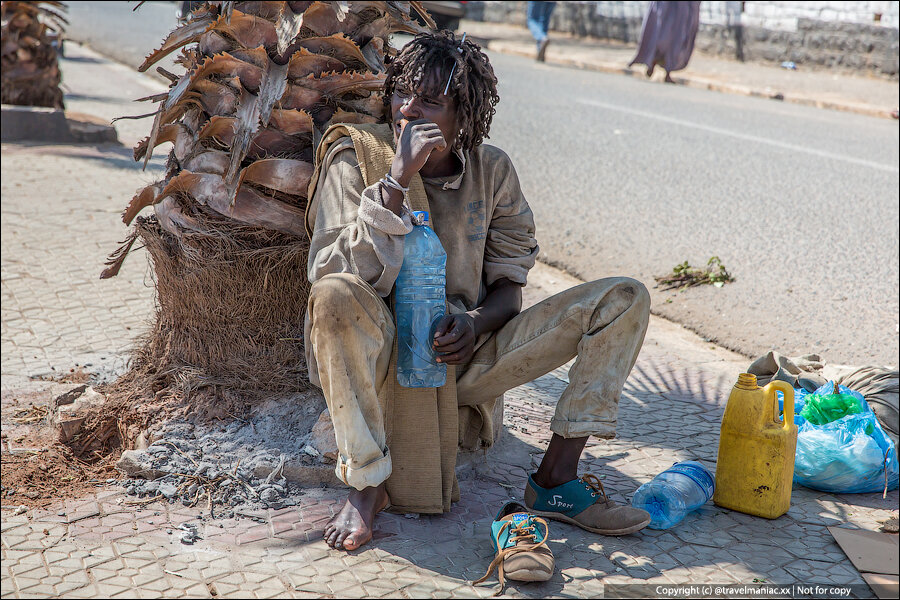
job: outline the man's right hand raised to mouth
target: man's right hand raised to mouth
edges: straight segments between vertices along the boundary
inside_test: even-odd
[[[410,121],[403,119],[401,123],[401,130],[394,159],[391,168],[391,175],[404,187],[408,187],[412,177],[422,169],[433,150],[443,150],[447,144],[439,128],[435,123],[422,119]]]

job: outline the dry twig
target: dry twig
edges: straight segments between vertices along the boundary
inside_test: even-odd
[[[657,283],[662,286],[663,291],[675,288],[685,289],[691,287],[704,284],[711,284],[717,287],[721,287],[726,283],[735,280],[728,272],[718,256],[713,256],[708,260],[706,270],[689,266],[688,260],[673,268],[672,274],[654,278]]]
[[[33,405],[26,409],[18,411],[10,420],[12,422],[18,424],[29,424],[38,422],[44,420],[49,412],[48,406],[37,406]]]

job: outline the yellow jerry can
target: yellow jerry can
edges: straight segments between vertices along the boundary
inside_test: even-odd
[[[722,418],[713,501],[716,505],[748,514],[774,519],[787,512],[790,504],[798,429],[794,422],[794,390],[787,382],[774,381],[762,388],[758,387],[755,374],[741,373],[732,391]],[[784,392],[783,423],[779,418],[776,390]]]

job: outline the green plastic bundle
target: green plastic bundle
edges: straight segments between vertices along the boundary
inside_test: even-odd
[[[861,413],[863,410],[860,401],[852,395],[839,393],[828,394],[811,394],[805,397],[805,404],[800,414],[805,419],[815,425],[823,425],[837,420],[847,415]]]

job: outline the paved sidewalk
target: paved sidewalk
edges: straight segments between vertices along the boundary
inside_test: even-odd
[[[695,51],[686,69],[674,72],[673,77],[678,84],[715,91],[783,100],[789,102],[886,118],[900,105],[900,87],[896,81],[850,75],[801,67],[794,71],[752,62],[742,62],[709,56]],[[546,62],[644,78],[647,69],[642,65],[627,66],[636,53],[636,45],[609,40],[582,38],[559,32],[550,32],[550,42],[546,54]],[[536,55],[535,43],[527,28],[504,24],[463,20],[458,30],[478,40],[490,50],[532,58]],[[661,68],[656,70],[653,79],[661,83],[665,73]]]
[[[461,499],[446,516],[412,518],[387,514],[378,517],[375,541],[354,554],[329,549],[320,538],[324,526],[341,504],[342,489],[307,488],[292,508],[245,513],[228,520],[210,517],[209,511],[158,502],[135,508],[120,486],[99,484],[94,493],[40,510],[21,511],[3,504],[0,585],[3,597],[312,597],[489,597],[495,587],[468,585],[483,574],[493,555],[487,533],[492,516],[509,497],[521,497],[527,477],[545,449],[555,399],[567,384],[565,367],[507,394],[504,438],[497,447],[460,474]],[[145,173],[131,162],[129,147],[2,144],[2,395],[4,432],[11,412],[32,402],[49,402],[55,383],[32,379],[83,365],[86,371],[108,377],[122,371],[127,348],[153,315],[152,276],[145,254],[136,250],[116,279],[98,280],[104,258],[126,234],[118,215],[135,190],[158,176],[161,158]],[[610,583],[744,583],[865,584],[826,529],[830,525],[873,530],[897,508],[898,493],[843,496],[794,487],[789,514],[771,522],[707,505],[670,531],[647,530],[622,538],[597,536],[561,523],[551,523],[550,545],[557,559],[557,572],[548,583],[508,585],[504,597],[598,597]],[[700,459],[713,468],[717,450],[719,422],[732,385],[749,360],[705,342],[680,327],[653,316],[647,339],[620,403],[618,439],[589,441],[582,463],[583,471],[599,474],[615,501],[627,502],[636,488],[679,459]],[[106,117],[147,112],[128,100],[158,91],[159,85],[72,44],[63,63],[70,109]],[[528,303],[579,282],[539,264],[526,289]],[[143,136],[150,122],[118,121],[119,137],[128,145]],[[197,524],[202,538],[192,546],[181,544],[179,525]]]

